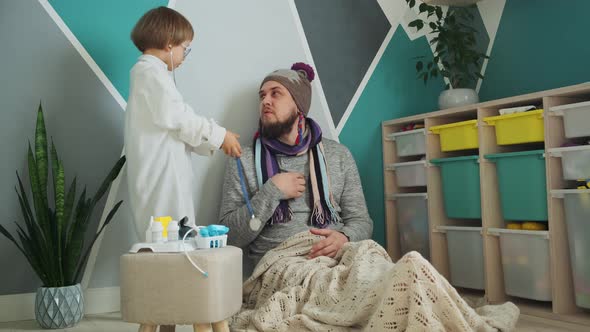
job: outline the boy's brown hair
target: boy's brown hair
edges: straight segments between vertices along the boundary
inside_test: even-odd
[[[170,8],[161,6],[150,10],[143,15],[136,24],[131,33],[131,38],[136,47],[142,52],[150,48],[157,49],[165,49],[168,44],[174,46],[178,45],[187,40],[193,40],[194,32],[191,24],[183,15]]]

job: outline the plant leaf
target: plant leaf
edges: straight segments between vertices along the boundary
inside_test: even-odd
[[[57,180],[56,178],[58,171],[59,160],[57,152],[53,141],[52,139],[51,148],[51,161],[52,173],[53,183],[54,193],[54,197],[56,197],[56,186]]]
[[[55,216],[54,220],[55,224],[55,248],[57,252],[58,263],[60,279],[64,281],[63,266],[63,242],[62,244],[63,235],[62,235],[64,226],[66,223],[64,219],[65,209],[65,178],[63,166],[60,162],[58,165],[58,173],[56,179],[56,186],[55,190],[56,194],[55,199]]]
[[[22,254],[26,257],[27,255],[23,249],[18,243],[16,240],[5,227],[0,224],[0,233],[3,235],[12,242],[14,243],[14,244]]]
[[[437,77],[438,75],[438,70],[437,68],[433,68],[430,73],[430,76],[433,77]]]
[[[428,9],[428,5],[425,3],[421,3],[419,6],[419,13],[422,13],[427,11]]]
[[[408,27],[417,27],[420,22],[421,24],[422,20],[421,19],[418,19],[414,20],[409,23],[408,22]]]
[[[35,243],[37,243],[41,249],[39,249],[43,252],[50,252],[43,231],[40,226],[35,220],[35,216],[32,211],[21,179],[18,173],[16,171],[20,192],[15,188],[19,201],[21,209],[29,234]]]
[[[423,68],[423,63],[422,61],[418,61],[416,64],[416,68],[417,72],[420,72]]]
[[[40,261],[44,260],[34,255],[40,252],[33,248],[33,242],[26,235],[19,226],[18,235],[23,246],[23,252],[25,256],[31,267],[42,281],[45,287],[49,287],[60,286],[55,283],[52,278],[50,272],[50,268],[41,268]]]
[[[71,241],[73,236],[73,234],[77,227],[78,222],[79,223],[85,219],[86,199],[86,188],[84,188],[83,191],[78,199],[74,216],[74,218],[71,223],[68,232],[68,236],[67,244],[68,246]]]
[[[35,216],[32,211],[30,206],[29,201],[23,186],[20,176],[17,171],[16,173],[20,190],[20,193],[15,186],[15,190],[19,199],[19,203],[21,207],[21,211],[22,213],[28,228],[30,233],[34,227],[38,231],[41,238],[43,238],[43,233],[35,219]]]
[[[43,233],[39,227],[34,221],[34,217],[28,206],[28,204],[17,190],[17,195],[19,200],[19,204],[24,218],[28,233],[36,243],[45,248],[46,244],[45,237],[44,239]]]
[[[67,280],[73,278],[77,262],[83,245],[86,228],[85,222],[89,207],[86,197],[86,187],[78,199],[78,201],[74,217],[70,225],[68,232],[68,237],[66,245],[66,255],[64,263],[64,272]]]
[[[72,216],[74,201],[75,203],[76,193],[77,179],[75,176],[70,186],[68,193],[66,197],[64,209],[64,223],[62,229],[62,245],[65,249],[67,243],[69,226],[70,228],[72,221]]]
[[[81,278],[82,269],[86,264],[86,262],[95,242],[100,235],[106,227],[110,222],[123,202],[122,199],[112,208],[105,219],[105,221],[91,242],[86,251],[77,265],[78,265],[74,278],[71,282],[73,284],[78,283]]]
[[[442,13],[442,8],[439,6],[434,7],[436,8],[435,10],[438,20],[441,20],[442,19],[443,11]]]
[[[122,155],[113,167],[95,194],[92,200],[94,205],[98,202],[106,192],[110,185],[118,176],[120,172],[126,161],[126,156]]]
[[[36,212],[38,222],[46,237],[50,236],[49,235],[49,227],[47,215],[47,210],[46,205],[42,200],[40,185],[37,172],[37,166],[35,161],[30,143],[29,142],[28,159],[28,163],[30,183],[31,189],[33,196],[34,207]]]
[[[43,202],[47,202],[47,190],[46,192],[47,184],[48,171],[47,148],[47,144],[46,131],[42,107],[40,102],[37,114],[37,118],[35,134],[35,151],[36,171],[38,175],[38,179],[39,191],[40,197]]]
[[[61,162],[58,166],[58,172],[57,176],[55,204],[56,213],[58,230],[58,234],[61,234],[61,229],[64,224],[65,204],[65,179],[63,165],[62,167]]]

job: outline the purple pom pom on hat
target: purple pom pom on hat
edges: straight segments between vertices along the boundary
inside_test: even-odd
[[[312,67],[309,65],[305,63],[301,62],[296,62],[298,63],[293,64],[291,68],[293,70],[304,73],[307,79],[311,82],[313,81],[315,77],[315,73]]]

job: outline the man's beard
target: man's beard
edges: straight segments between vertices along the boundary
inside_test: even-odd
[[[298,112],[293,112],[291,116],[284,121],[279,121],[272,123],[264,124],[260,118],[259,122],[260,132],[261,136],[270,139],[276,139],[291,132],[293,126],[299,117]]]

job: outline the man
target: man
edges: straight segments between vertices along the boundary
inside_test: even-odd
[[[232,317],[231,331],[272,330],[293,331],[361,330],[365,331],[406,330],[492,331],[513,329],[519,314],[518,308],[511,303],[481,309],[482,317],[466,303],[432,265],[416,252],[409,252],[394,264],[385,250],[370,239],[372,228],[355,163],[349,151],[343,145],[321,137],[321,130],[313,120],[306,117],[310,105],[313,70],[305,64],[296,64],[289,70],[279,70],[267,75],[260,88],[260,123],[254,146],[243,150],[240,164],[233,160],[227,166],[220,220],[230,228],[229,241],[238,246],[248,248],[248,253],[258,265],[243,286],[244,303],[239,313]],[[255,223],[252,214],[265,222]],[[242,194],[241,178],[247,195]],[[330,260],[320,256],[335,257]],[[347,241],[355,242],[344,246]]]
[[[233,158],[227,164],[220,216],[220,223],[230,227],[229,242],[234,245],[248,249],[249,256],[257,263],[265,253],[293,235],[308,230],[325,238],[312,247],[309,258],[321,256],[333,257],[346,242],[369,239],[372,234],[373,223],[368,213],[356,165],[352,156],[346,147],[334,141],[322,137],[321,129],[313,120],[307,117],[311,102],[311,82],[314,77],[314,70],[306,64],[296,63],[289,69],[283,69],[272,72],[263,81],[259,90],[260,110],[259,128],[253,146],[245,148],[241,156],[242,172]],[[240,173],[243,178],[253,212],[249,208],[241,186]],[[252,212],[262,223],[251,223]]]

